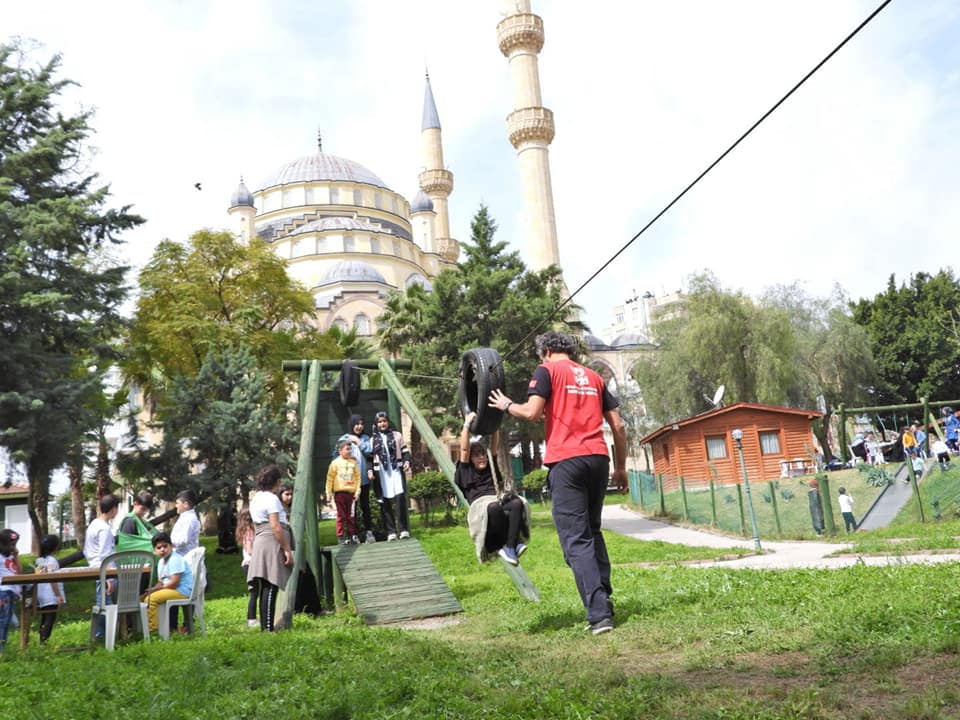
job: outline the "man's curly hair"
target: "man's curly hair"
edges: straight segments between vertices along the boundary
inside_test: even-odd
[[[571,359],[576,359],[579,348],[575,339],[568,335],[554,331],[548,331],[536,337],[536,350],[538,357],[544,357],[547,351],[554,353],[561,353],[569,355]]]

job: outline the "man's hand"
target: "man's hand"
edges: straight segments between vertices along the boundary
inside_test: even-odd
[[[513,402],[499,389],[494,389],[490,394],[488,401],[488,407],[494,407],[502,411],[506,411],[507,407]]]

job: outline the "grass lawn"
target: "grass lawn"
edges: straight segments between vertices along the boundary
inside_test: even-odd
[[[57,624],[48,647],[17,651],[15,637],[0,660],[0,716],[12,718],[88,718],[110,713],[141,712],[163,718],[632,718],[882,718],[960,718],[960,569],[957,565],[856,567],[839,570],[752,571],[685,567],[680,560],[725,555],[723,550],[667,546],[606,534],[614,571],[617,630],[597,638],[585,634],[582,608],[547,512],[537,509],[531,548],[522,563],[544,598],[539,604],[522,601],[500,566],[478,566],[465,528],[427,528],[414,532],[464,608],[458,623],[432,631],[363,626],[349,611],[315,618],[297,615],[293,629],[268,636],[245,628],[245,591],[237,556],[207,553],[212,586],[207,605],[207,635],[146,644],[132,640],[113,653],[85,648],[89,621],[77,614]],[[960,535],[960,520],[938,523],[936,533]],[[93,594],[92,589],[68,587],[72,605]],[[329,541],[332,522],[322,523],[322,534]]]

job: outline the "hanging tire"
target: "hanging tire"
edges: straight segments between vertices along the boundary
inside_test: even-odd
[[[360,371],[356,364],[349,360],[345,360],[342,365],[339,380],[339,395],[342,406],[351,407],[357,404],[359,397],[361,381],[360,376]]]
[[[474,348],[464,353],[461,360],[459,390],[459,404],[464,416],[471,412],[476,412],[476,417],[471,426],[471,432],[487,436],[499,429],[503,416],[503,412],[488,405],[489,394],[495,389],[504,390],[504,373],[502,361],[498,352],[491,348]]]

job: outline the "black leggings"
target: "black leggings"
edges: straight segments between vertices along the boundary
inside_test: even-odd
[[[504,546],[516,548],[523,519],[523,501],[518,497],[512,496],[487,505],[487,529],[484,544],[488,553],[494,553]]]
[[[40,642],[45,644],[51,633],[57,617],[57,605],[47,605],[40,608],[42,612],[40,616],[39,632]]]
[[[262,631],[274,632],[274,619],[279,588],[263,578],[255,578],[253,582],[257,583],[259,599],[260,623]]]
[[[259,591],[255,580],[247,580],[248,595],[247,618],[249,620],[255,620],[257,616],[257,608]]]

